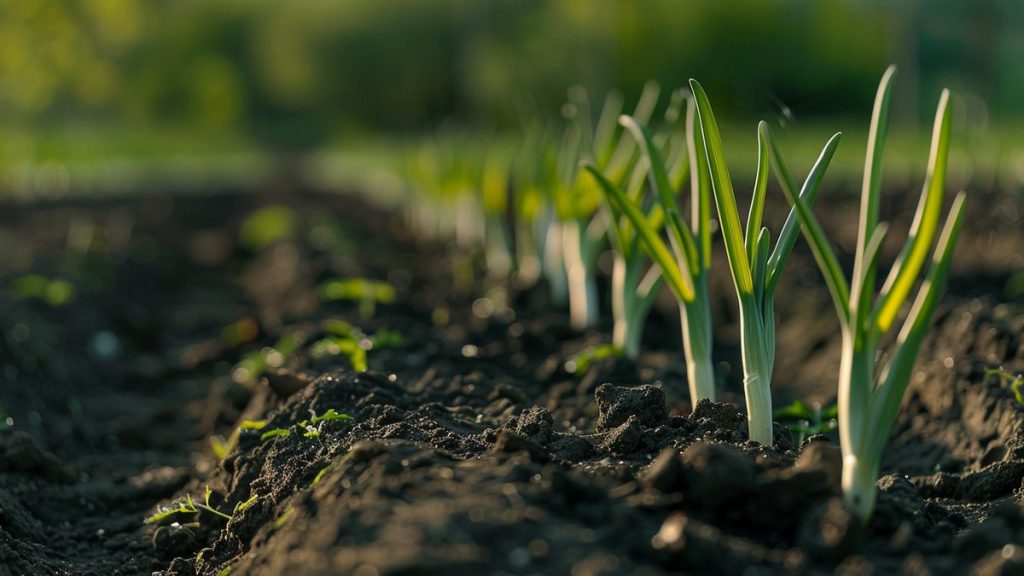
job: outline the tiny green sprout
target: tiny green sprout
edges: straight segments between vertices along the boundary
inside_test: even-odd
[[[826,407],[817,402],[813,403],[810,407],[798,399],[788,405],[775,409],[772,416],[797,436],[797,444],[802,444],[807,437],[817,434],[822,434],[835,429],[837,425],[838,407],[834,405]]]
[[[303,341],[300,333],[291,333],[282,337],[271,347],[265,347],[245,355],[232,371],[232,379],[239,384],[248,385],[253,385],[265,370],[282,366],[288,357],[295,353]]]
[[[233,572],[235,567],[231,566],[227,566],[221,570],[217,573],[217,576],[230,576]]]
[[[277,530],[281,529],[294,514],[295,509],[291,505],[273,522],[273,529]]]
[[[1024,405],[1024,373],[1015,375],[1001,368],[990,368],[985,371],[984,378],[990,378],[995,377],[999,379],[1000,385],[1010,390],[1013,394],[1017,402]]]
[[[178,501],[171,506],[159,506],[156,512],[145,520],[146,524],[158,523],[166,519],[179,514],[197,514],[201,511],[206,512],[230,521],[232,516],[216,510],[210,503],[210,497],[213,491],[207,486],[205,490],[204,499],[202,503],[195,502],[190,494],[186,494],[184,499]]]
[[[378,304],[389,304],[395,301],[395,290],[389,283],[362,278],[347,278],[330,280],[322,284],[318,291],[322,301],[350,301],[359,303],[360,315],[364,318],[372,318]]]
[[[352,453],[347,453],[332,461],[332,462],[319,471],[309,485],[309,489],[314,489],[322,480],[326,475],[349,459]]]
[[[367,349],[372,347],[372,342],[364,337],[357,340],[351,337],[344,337],[328,336],[314,343],[311,348],[310,353],[313,358],[321,358],[329,356],[346,356],[354,371],[361,372],[368,370]]]
[[[294,425],[306,438],[318,438],[323,430],[323,425],[327,422],[352,420],[351,416],[347,414],[341,413],[332,408],[321,415],[317,415],[314,410],[310,410],[310,418],[302,420]],[[292,432],[290,428],[275,428],[264,432],[261,436],[261,442],[274,438],[280,438],[290,436]]]
[[[260,441],[265,441],[274,438],[284,438],[290,436],[291,433],[289,429],[283,428],[275,428],[262,433],[260,437]]]
[[[564,365],[566,372],[579,376],[585,374],[594,363],[607,358],[618,357],[623,357],[624,353],[622,349],[611,344],[602,344],[589,347],[579,353],[574,355],[567,360]]]
[[[245,248],[254,252],[259,251],[275,243],[294,237],[298,226],[297,215],[290,209],[283,206],[269,206],[254,211],[248,215],[239,228],[239,243]]]
[[[848,283],[836,256],[809,204],[783,182],[783,191],[797,211],[803,231],[831,295],[841,328],[842,346],[838,393],[838,420],[843,458],[842,486],[845,504],[866,524],[874,512],[881,459],[946,280],[962,221],[965,193],[957,194],[943,225],[941,221],[952,120],[949,90],[942,91],[936,112],[928,164],[919,203],[908,237],[880,290],[876,295],[879,256],[887,226],[878,222],[883,151],[888,124],[890,96],[895,67],[890,67],[882,77],[876,96],[866,155],[857,243],[852,278]],[[887,356],[878,349],[901,317],[900,313],[918,283],[917,293]],[[780,150],[769,142],[778,173],[787,173]],[[931,262],[926,274],[923,269],[930,257]]]
[[[238,426],[226,440],[221,435],[216,435],[210,438],[211,447],[218,459],[223,461],[227,456],[231,454],[237,446],[240,436],[242,430],[260,430],[265,427],[267,422],[264,420],[255,421],[251,420],[245,420]]]

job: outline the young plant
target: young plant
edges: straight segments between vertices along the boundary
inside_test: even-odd
[[[203,502],[197,502],[187,493],[184,499],[176,502],[171,506],[159,506],[156,512],[145,520],[146,524],[158,523],[169,518],[180,514],[195,515],[202,511],[219,517],[230,522],[236,514],[252,506],[258,499],[258,495],[254,494],[246,501],[238,503],[230,515],[219,511],[211,505],[210,500],[213,491],[207,486],[205,492]]]
[[[591,124],[589,99],[582,89],[570,90],[570,104],[567,108],[571,120],[561,152],[559,166],[563,185],[558,187],[554,199],[555,209],[561,230],[561,243],[568,282],[571,325],[577,329],[591,327],[596,323],[598,315],[597,288],[595,278],[595,264],[607,233],[609,217],[601,211],[601,192],[578,174],[581,161],[589,162],[605,172],[610,180],[620,186],[627,179],[636,160],[636,146],[631,140],[621,137],[614,120],[622,109],[622,99],[615,95],[609,96],[606,100],[596,125]],[[660,90],[656,83],[650,83],[645,86],[633,114],[643,122],[648,121],[656,106]]]
[[[1009,389],[1018,403],[1024,404],[1024,374],[1019,374],[1015,375],[1001,368],[990,368],[985,371],[984,376],[987,378],[995,377],[999,379],[1001,386]],[[2,423],[0,423],[0,429],[2,429]]]
[[[817,434],[822,434],[833,430],[837,427],[838,407],[834,405],[824,407],[816,401],[810,407],[800,400],[796,400],[789,405],[776,409],[773,414],[774,418],[782,424],[792,433],[796,435],[796,440],[798,445],[802,444],[807,437]]]
[[[660,270],[661,276],[677,299],[681,318],[683,341],[691,403],[695,407],[700,399],[715,399],[715,381],[711,353],[712,348],[710,306],[708,298],[708,273],[711,260],[710,229],[710,198],[707,181],[707,167],[700,155],[694,153],[697,135],[694,126],[694,107],[688,102],[686,122],[689,154],[688,160],[692,199],[692,228],[685,223],[679,214],[675,190],[666,164],[649,131],[635,118],[623,115],[619,121],[632,135],[639,147],[659,210],[644,213],[642,198],[625,192],[595,165],[587,164],[585,168],[599,184],[615,214],[620,214],[628,220],[638,243]],[[660,235],[661,221],[668,228],[669,246]],[[634,250],[628,254],[636,260],[640,255]]]
[[[694,96],[705,153],[728,261],[739,304],[744,388],[750,439],[769,446],[773,443],[771,383],[775,357],[775,318],[774,295],[785,264],[794,246],[799,228],[795,209],[791,210],[773,251],[770,245],[770,232],[761,225],[768,177],[767,124],[762,121],[758,127],[758,164],[751,205],[744,232],[741,228],[735,197],[716,120],[705,92],[696,80],[689,81]],[[825,172],[840,140],[837,133],[829,140],[807,178],[800,195],[806,204],[812,204],[818,193]]]
[[[875,290],[879,253],[887,226],[878,222],[882,159],[888,120],[891,85],[896,68],[890,67],[882,78],[875,101],[865,163],[858,236],[853,274],[848,284],[832,248],[808,204],[790,188],[782,186],[789,201],[796,208],[802,229],[828,286],[841,325],[842,347],[838,394],[838,419],[843,460],[842,485],[845,503],[866,523],[873,514],[877,493],[876,485],[882,453],[895,421],[915,363],[945,282],[962,220],[965,195],[959,192],[940,231],[939,226],[942,210],[951,126],[949,91],[942,91],[934,123],[928,166],[921,196],[908,237],[877,296]],[[930,265],[884,365],[876,367],[881,340],[892,331],[902,309],[919,277],[935,237],[939,236]],[[770,143],[775,163],[784,170],[785,162],[777,147]]]

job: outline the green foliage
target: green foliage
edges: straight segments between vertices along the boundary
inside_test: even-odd
[[[294,211],[284,206],[268,206],[254,211],[248,215],[239,228],[239,242],[246,249],[257,252],[271,245],[295,237],[298,227],[298,218]]]
[[[736,199],[717,122],[706,94],[698,82],[691,80],[690,85],[694,95],[711,181],[729,267],[738,298],[741,317],[741,342],[748,421],[751,439],[766,445],[773,443],[771,397],[770,387],[775,358],[775,320],[774,293],[783,269],[795,243],[797,228],[797,210],[791,210],[774,249],[770,245],[770,232],[761,225],[769,171],[767,123],[761,122],[758,127],[758,164],[749,214],[744,232],[741,228]],[[801,200],[810,206],[815,200],[825,173],[838,145],[839,137],[837,133],[829,140],[811,171],[800,194]],[[789,195],[793,193],[789,172],[779,172]]]
[[[311,410],[310,413],[310,418],[300,421],[290,428],[275,428],[264,432],[261,436],[261,441],[265,441],[271,439],[289,437],[292,433],[292,428],[296,428],[296,432],[301,432],[305,438],[318,438],[322,432],[324,424],[328,422],[343,422],[353,420],[350,415],[338,412],[334,408],[330,408],[325,413],[318,415]]]
[[[802,444],[807,437],[817,434],[822,434],[833,430],[837,427],[838,409],[836,405],[822,407],[819,402],[808,406],[800,400],[796,400],[790,404],[773,410],[774,419],[784,425],[796,436],[797,444]]]
[[[838,401],[840,438],[844,457],[843,488],[845,502],[866,523],[873,513],[877,492],[876,483],[882,454],[947,277],[962,219],[965,195],[958,193],[940,231],[940,224],[952,119],[949,92],[944,90],[939,99],[932,136],[932,144],[922,192],[910,232],[878,295],[875,291],[879,252],[887,227],[878,221],[881,172],[894,67],[885,72],[877,92],[866,156],[857,247],[852,280],[848,284],[832,248],[808,204],[790,188],[782,186],[787,198],[796,209],[805,235],[828,286],[840,322],[843,339]],[[913,288],[920,280],[920,286],[885,364],[876,368],[881,342],[892,329]],[[785,174],[785,163],[778,148],[771,146],[775,162]],[[932,255],[929,271],[920,278],[930,251]]]
[[[322,301],[346,301],[358,303],[361,316],[366,319],[372,318],[378,304],[389,304],[395,302],[395,290],[389,283],[362,278],[331,279],[319,286],[318,293]]]
[[[585,374],[593,364],[607,358],[621,357],[625,355],[622,349],[610,344],[602,344],[589,347],[579,353],[574,355],[567,360],[564,365],[566,371],[577,376],[581,376]]]
[[[175,502],[168,506],[159,506],[156,512],[145,520],[146,524],[160,523],[178,515],[197,515],[201,512],[206,512],[231,522],[234,515],[252,506],[258,499],[258,495],[254,494],[247,500],[238,504],[230,515],[216,510],[210,503],[212,491],[207,485],[202,503],[194,500],[190,494],[186,494],[184,499]]]
[[[1017,402],[1024,405],[1024,373],[1015,375],[1000,368],[991,368],[986,370],[984,374],[985,378],[990,378],[994,377],[998,378],[1000,385],[1010,390],[1013,394]]]
[[[246,354],[232,371],[232,379],[241,384],[251,385],[255,383],[265,370],[282,366],[287,358],[294,354],[302,342],[301,334],[295,332],[283,336],[271,347],[266,347]]]
[[[261,434],[260,439],[261,441],[265,441],[274,438],[284,438],[290,436],[291,432],[289,429],[283,428],[275,428],[266,431]]]
[[[22,298],[39,300],[50,306],[56,307],[68,304],[74,300],[76,293],[75,287],[68,281],[60,279],[49,279],[39,274],[29,274],[17,278],[12,281],[11,288],[16,295]]]
[[[217,458],[222,461],[233,452],[237,446],[242,430],[262,430],[268,423],[264,420],[255,421],[249,420],[245,420],[236,428],[226,440],[221,435],[215,435],[209,439],[212,449]]]

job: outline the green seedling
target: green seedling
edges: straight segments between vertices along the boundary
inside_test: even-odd
[[[260,439],[261,441],[265,441],[274,438],[284,438],[290,436],[291,432],[289,429],[283,428],[275,428],[266,431],[261,434]]]
[[[368,371],[367,353],[372,350],[401,346],[404,341],[402,334],[396,330],[381,329],[371,336],[367,336],[363,331],[356,327],[340,320],[331,320],[323,322],[323,328],[329,335],[313,343],[310,349],[310,355],[314,358],[321,358],[341,355],[347,357],[353,369],[357,371]]]
[[[313,358],[319,358],[342,355],[348,358],[353,370],[361,372],[368,370],[367,355],[367,349],[372,346],[372,342],[366,339],[356,340],[349,337],[340,337],[328,336],[314,343],[309,351]],[[363,346],[364,341],[367,346]]]
[[[221,331],[220,340],[227,348],[233,348],[252,341],[260,334],[260,328],[258,322],[252,318],[244,318],[224,327]]]
[[[741,320],[741,346],[749,435],[752,440],[769,446],[773,443],[771,383],[775,357],[775,314],[774,297],[782,272],[795,244],[799,228],[796,208],[791,210],[773,250],[768,229],[762,226],[762,221],[768,176],[767,123],[761,122],[758,127],[758,165],[751,204],[745,230],[741,228],[735,195],[718,126],[707,96],[698,81],[691,80],[710,177],[730,270],[738,300]],[[812,205],[820,189],[822,180],[839,142],[838,133],[829,140],[807,178],[800,193],[803,202]]]
[[[797,436],[797,444],[802,444],[805,439],[812,435],[830,432],[837,427],[838,407],[834,405],[823,408],[820,403],[815,402],[809,407],[799,399],[790,404],[774,410],[773,415],[775,419],[785,426],[792,433]]]
[[[1017,402],[1024,405],[1024,373],[1015,375],[1000,368],[992,368],[986,370],[984,374],[985,378],[990,378],[995,377],[999,379],[1000,385],[1010,390],[1013,394]]]
[[[801,227],[829,289],[841,327],[842,349],[838,388],[839,427],[843,461],[842,488],[846,505],[866,523],[873,514],[877,495],[876,481],[883,451],[895,421],[921,347],[946,280],[962,220],[965,194],[958,193],[940,231],[940,226],[951,128],[950,99],[948,90],[942,92],[936,113],[927,171],[918,207],[907,239],[877,296],[875,292],[879,253],[887,226],[878,222],[882,160],[889,115],[891,85],[896,67],[890,67],[882,78],[875,101],[865,163],[858,236],[852,280],[848,283],[832,248],[810,206],[787,185],[782,186],[788,200],[797,209]],[[932,251],[931,262],[887,357],[878,352],[883,338],[891,332]],[[778,148],[770,143],[775,162],[785,174],[785,163]],[[882,365],[875,365],[882,358],[889,359]]]
[[[298,230],[298,218],[292,210],[283,206],[270,206],[251,212],[242,223],[238,231],[240,245],[249,250],[257,252],[277,242],[293,238]]]
[[[290,505],[274,522],[273,527],[275,531],[281,529],[294,514],[294,508]]]
[[[235,382],[246,385],[251,385],[255,383],[265,370],[282,366],[287,358],[294,354],[301,344],[303,339],[299,333],[292,333],[282,337],[271,347],[265,347],[245,355],[232,371],[232,377]]]
[[[622,138],[616,119],[622,109],[622,99],[614,95],[607,98],[596,124],[592,124],[589,98],[582,88],[570,90],[569,102],[565,110],[570,121],[559,156],[559,185],[554,188],[553,202],[556,219],[552,226],[557,227],[568,286],[571,325],[579,330],[594,326],[598,318],[598,305],[595,273],[597,256],[603,248],[610,220],[601,208],[602,191],[589,179],[580,177],[581,160],[605,173],[611,182],[620,185],[628,178],[637,160],[636,145],[630,138]],[[645,86],[633,113],[642,123],[650,120],[658,101],[660,89],[653,81]]]
[[[238,504],[230,515],[219,511],[210,504],[211,489],[206,486],[203,502],[197,502],[187,493],[185,498],[175,503],[171,506],[159,506],[156,512],[145,520],[146,525],[161,522],[171,517],[179,515],[197,515],[201,512],[206,512],[229,521],[237,514],[251,507],[258,499],[258,495],[254,494],[247,500]]]
[[[233,431],[226,440],[220,435],[216,435],[210,438],[211,448],[218,459],[222,461],[234,451],[238,444],[242,430],[252,430],[256,431],[261,430],[266,426],[267,422],[264,420],[255,421],[251,420],[245,420]]]
[[[372,318],[378,304],[389,304],[395,302],[395,290],[389,283],[361,278],[347,278],[327,281],[321,285],[318,292],[322,301],[349,301],[358,303],[360,315],[365,319]]]
[[[607,358],[620,357],[624,356],[624,350],[618,346],[607,344],[602,344],[589,347],[579,353],[574,355],[567,360],[564,365],[566,372],[579,376],[585,374],[593,364]]]
[[[689,227],[680,216],[672,177],[659,149],[647,128],[634,117],[623,116],[619,120],[639,145],[650,184],[660,211],[652,209],[645,214],[642,199],[633,191],[628,194],[593,164],[584,166],[598,183],[614,213],[623,216],[630,224],[637,243],[660,270],[660,276],[676,298],[681,318],[682,335],[691,402],[694,407],[702,399],[715,400],[715,376],[711,357],[712,341],[708,280],[711,258],[710,190],[707,165],[702,155],[696,153],[700,135],[696,129],[695,107],[688,101],[685,130],[689,152],[684,163],[688,166],[677,179],[680,187],[688,172],[690,178],[692,202],[692,222]],[[668,233],[668,245],[661,237],[660,224],[663,220]],[[629,252],[629,258],[638,259],[640,254],[634,250]]]
[[[350,452],[336,458],[330,463],[319,471],[311,482],[308,488],[312,490],[312,489],[316,488],[325,476],[333,470],[345,462],[352,456]]]
[[[315,438],[319,437],[322,431],[324,423],[338,421],[349,421],[353,419],[350,415],[338,412],[332,408],[321,415],[317,415],[313,410],[310,410],[311,417],[295,424],[294,428],[302,432],[303,436],[309,438]],[[261,436],[261,442],[274,438],[281,438],[290,436],[292,432],[291,428],[275,428],[264,432]]]
[[[38,300],[52,307],[58,307],[68,304],[74,300],[76,293],[75,287],[69,281],[58,279],[49,279],[39,274],[28,274],[13,280],[11,286],[14,293],[21,298]]]

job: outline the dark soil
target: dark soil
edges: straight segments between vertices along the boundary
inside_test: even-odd
[[[799,446],[780,424],[772,448],[748,442],[740,388],[738,339],[731,284],[719,265],[714,284],[721,403],[688,404],[674,304],[666,298],[652,316],[640,362],[604,359],[579,378],[564,371],[565,361],[588,345],[608,340],[609,326],[582,335],[569,330],[565,314],[547,303],[543,286],[523,291],[467,276],[478,256],[413,241],[400,217],[373,209],[354,197],[308,192],[290,195],[179,195],[2,206],[0,214],[0,408],[14,423],[0,422],[0,575],[438,574],[1024,574],[1024,409],[989,367],[1024,372],[1024,301],[1012,292],[1011,277],[1024,269],[1024,199],[1005,196],[974,197],[949,289],[923,351],[885,460],[877,513],[866,528],[848,514],[839,501],[839,452],[834,434],[813,436]],[[803,247],[795,255],[780,291],[775,401],[834,401],[839,339],[830,303]],[[402,341],[368,351],[369,372],[355,372],[345,356],[319,354],[316,344],[339,318],[370,334],[397,329]],[[378,305],[370,317],[348,303],[320,303],[316,287],[335,276],[386,279],[397,291],[396,303]],[[269,203],[288,205],[299,217],[298,234],[259,250],[241,247],[236,230],[250,212]],[[75,299],[59,306],[17,294],[11,281],[30,273],[72,281]],[[145,524],[145,517],[190,495],[200,503],[208,485],[211,506],[234,517],[229,521],[206,511]],[[821,215],[833,225],[841,252],[853,245],[855,205],[838,201]],[[266,420],[264,427],[237,432],[237,444],[222,461],[211,449],[210,437],[230,438],[243,421]],[[260,378],[246,378],[239,362],[261,348],[274,365]],[[299,426],[332,409],[352,419]],[[908,215],[913,202],[891,199],[887,210]],[[269,349],[284,338],[297,346],[283,355]]]

